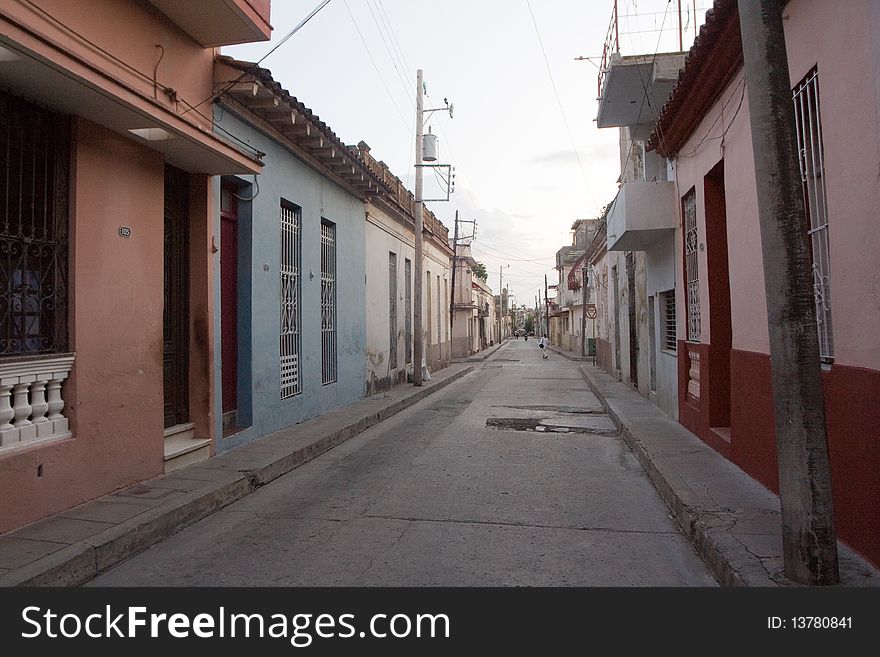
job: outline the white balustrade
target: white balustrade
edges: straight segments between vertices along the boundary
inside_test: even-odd
[[[75,354],[66,354],[57,356],[11,358],[0,360],[0,453],[38,440],[59,439],[71,436],[68,420],[62,413],[65,404],[62,395],[62,382],[67,379],[73,366]]]

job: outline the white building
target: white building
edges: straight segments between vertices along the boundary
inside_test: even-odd
[[[369,153],[370,149],[363,141],[357,146],[361,157],[394,193],[390,195],[374,195],[365,203],[366,225],[366,387],[367,395],[406,381],[413,371],[413,297],[415,249],[414,214],[414,197],[398,178],[391,173],[383,162],[377,162]],[[425,362],[430,372],[447,367],[451,359],[450,322],[451,263],[453,253],[448,242],[448,229],[426,208],[423,215],[424,233],[422,316]]]
[[[495,342],[496,323],[494,298],[490,287],[474,273],[476,262],[472,255],[470,244],[459,244],[457,248],[455,288],[453,303],[454,316],[452,327],[453,334],[452,349],[454,358],[465,358],[486,348]]]

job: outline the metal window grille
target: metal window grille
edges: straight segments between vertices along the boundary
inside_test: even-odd
[[[67,318],[69,141],[67,119],[0,91],[0,357],[66,351],[68,344]]]
[[[412,263],[410,259],[405,259],[405,360],[406,364],[412,363]]]
[[[803,183],[805,207],[808,220],[807,230],[810,237],[815,305],[815,311],[821,359],[831,361],[834,355],[831,309],[830,258],[827,202],[824,173],[824,161],[818,83],[818,71],[814,68],[793,91],[795,123],[798,144],[800,168]]]
[[[335,224],[322,220],[321,229],[321,324],[322,346],[322,384],[329,384],[337,381],[337,321],[336,298],[336,228]]]
[[[281,290],[280,305],[281,316],[280,341],[281,399],[289,398],[302,392],[301,369],[301,303],[301,231],[302,213],[299,207],[282,200],[280,217],[281,235],[280,286]]]
[[[661,313],[661,348],[667,351],[676,352],[677,348],[676,331],[676,313],[675,292],[673,290],[660,293]]]
[[[389,367],[393,370],[397,368],[398,335],[397,320],[397,257],[395,253],[389,251],[389,333],[390,337],[389,352]]]
[[[685,229],[685,268],[687,299],[687,337],[690,342],[700,342],[701,324],[701,317],[699,287],[698,238],[696,215],[696,191],[692,189],[683,199],[683,209]]]

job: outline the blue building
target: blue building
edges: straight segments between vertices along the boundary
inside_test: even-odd
[[[217,444],[218,453],[364,397],[366,328],[365,201],[371,195],[387,189],[360,159],[357,150],[345,146],[326,124],[273,80],[269,71],[228,57],[219,57],[215,69],[215,84],[220,91],[214,109],[216,131],[222,138],[239,140],[264,153],[260,176],[224,176],[216,181],[220,271],[216,293],[215,334],[222,337],[215,352],[218,398],[215,403],[223,437]]]

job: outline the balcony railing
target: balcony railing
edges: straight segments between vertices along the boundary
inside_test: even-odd
[[[64,438],[70,436],[68,421],[63,412],[65,404],[62,394],[62,384],[68,377],[75,359],[75,354],[63,354],[36,358],[26,357],[0,361],[0,453],[46,440]]]

